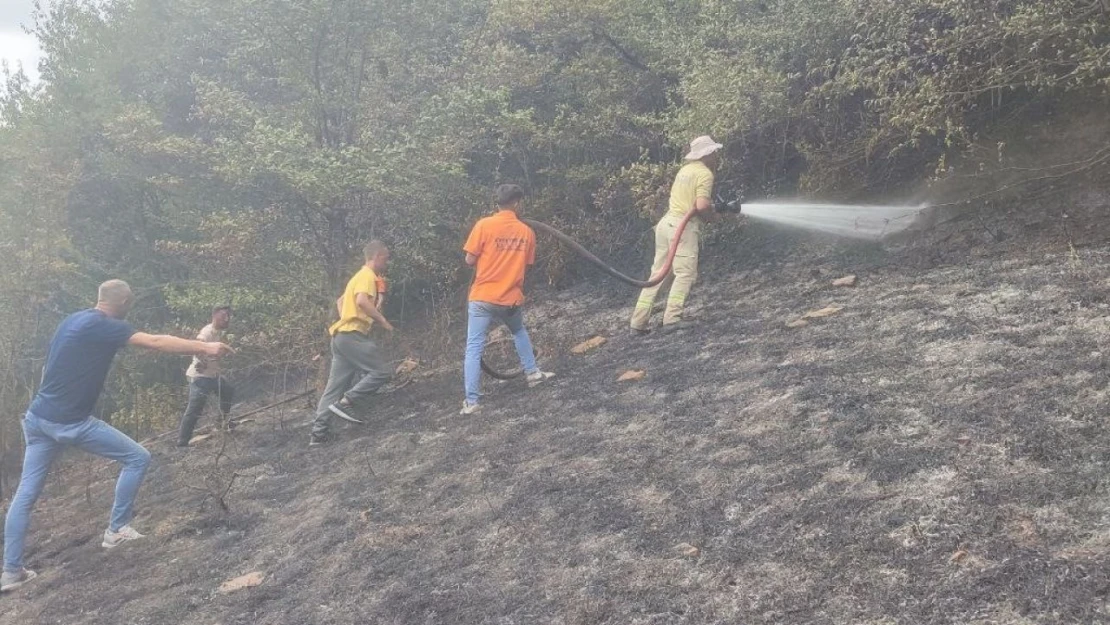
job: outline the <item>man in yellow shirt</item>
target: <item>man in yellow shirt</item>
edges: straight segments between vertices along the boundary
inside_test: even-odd
[[[385,271],[389,258],[389,250],[382,242],[374,240],[364,247],[364,265],[350,280],[336,303],[340,319],[330,327],[332,359],[327,386],[320,399],[311,435],[310,446],[326,442],[331,416],[334,415],[351,422],[361,424],[365,422],[352,415],[356,408],[390,380],[392,373],[381,349],[369,336],[370,329],[375,323],[389,332],[393,327],[377,307],[379,273]]]
[[[662,268],[679,223],[690,210],[698,214],[687,224],[678,245],[672,267],[673,281],[669,291],[663,321],[663,330],[668,331],[680,328],[685,300],[697,276],[700,225],[703,220],[713,218],[712,192],[715,171],[719,164],[719,151],[723,146],[708,136],[701,136],[690,143],[690,150],[685,156],[686,164],[679,170],[671,189],[668,211],[655,227],[655,255],[652,271],[653,275]],[[633,334],[648,334],[652,306],[661,285],[643,289],[636,303],[630,324]]]

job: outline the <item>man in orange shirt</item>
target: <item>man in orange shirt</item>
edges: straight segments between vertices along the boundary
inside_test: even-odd
[[[511,332],[529,386],[536,386],[555,375],[538,369],[530,338],[524,326],[520,307],[525,300],[522,290],[526,269],[535,262],[535,233],[517,217],[524,198],[524,191],[517,185],[505,184],[495,190],[496,214],[479,220],[472,230],[464,246],[467,264],[476,267],[475,278],[469,293],[468,314],[468,333],[464,365],[464,382],[466,397],[460,414],[469,415],[479,411],[480,362],[490,324],[498,320],[504,322]]]

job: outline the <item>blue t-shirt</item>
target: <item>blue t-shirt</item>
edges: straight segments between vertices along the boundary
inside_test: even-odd
[[[42,385],[28,410],[37,417],[59,423],[72,423],[80,421],[92,415],[113,360],[118,350],[126,344],[135,331],[128,322],[110,317],[97,309],[88,309],[70,315],[59,325],[51,342],[45,366]]]

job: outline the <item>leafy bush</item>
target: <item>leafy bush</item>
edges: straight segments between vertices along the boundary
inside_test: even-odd
[[[510,179],[530,188],[529,214],[551,222],[613,258],[638,251],[687,141],[709,132],[728,146],[720,187],[749,198],[801,191],[841,197],[882,192],[929,173],[1001,119],[1032,103],[1070,93],[1103,106],[1110,81],[1110,23],[1105,2],[1086,0],[905,0],[649,0],[634,3],[599,0],[507,2],[500,0],[311,0],[291,4],[244,0],[122,1],[64,0],[39,13],[34,29],[46,52],[39,86],[9,72],[0,99],[0,242],[6,261],[0,273],[0,343],[12,372],[0,388],[7,415],[17,415],[31,390],[48,330],[27,331],[27,319],[52,322],[88,301],[97,281],[119,275],[144,294],[136,321],[146,327],[193,331],[213,304],[233,301],[244,353],[257,363],[302,362],[321,348],[334,297],[358,262],[357,249],[370,236],[384,239],[394,246],[393,303],[442,322],[445,301],[452,302],[470,274],[461,265],[459,248],[469,225],[489,209],[489,189]],[[548,282],[560,284],[575,274],[574,260],[556,249],[542,255]],[[123,385],[121,411],[135,413],[149,395],[140,387]],[[10,416],[1,446],[14,445]]]

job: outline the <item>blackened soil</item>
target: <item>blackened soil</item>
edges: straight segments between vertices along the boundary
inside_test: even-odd
[[[1110,623],[1110,529],[1108,397],[1110,246],[1091,242],[1075,251],[1054,242],[944,255],[935,250],[815,247],[807,253],[777,254],[766,232],[742,247],[709,246],[690,312],[697,326],[683,334],[633,339],[623,331],[635,292],[598,279],[529,309],[528,320],[557,379],[531,391],[514,382],[489,384],[482,414],[459,417],[460,374],[453,369],[430,375],[382,398],[366,428],[340,428],[331,446],[307,448],[307,408],[296,403],[232,434],[217,465],[218,436],[180,454],[159,440],[135,524],[150,538],[107,553],[99,547],[115,472],[100,462],[75,461],[55,475],[36,512],[27,561],[43,578],[0,601],[2,623],[272,625],[381,623],[412,624],[1001,624]],[[266,575],[260,587],[220,595],[220,582],[255,570]],[[568,347],[595,334],[610,337],[606,344],[585,356],[570,356]],[[794,330],[785,323],[830,304],[843,310]],[[860,275],[856,288],[834,288],[828,282],[846,272]],[[640,382],[616,381],[629,368],[648,372]],[[225,512],[216,500],[234,474]]]

